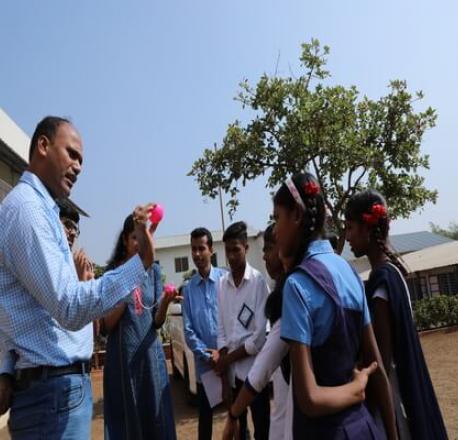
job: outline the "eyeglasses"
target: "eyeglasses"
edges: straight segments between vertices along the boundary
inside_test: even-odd
[[[77,223],[70,219],[62,219],[62,222],[65,228],[69,233],[73,233],[78,237],[80,233],[79,227]]]

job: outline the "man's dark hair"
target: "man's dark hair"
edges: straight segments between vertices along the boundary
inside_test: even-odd
[[[60,210],[59,215],[60,218],[67,218],[72,220],[77,224],[78,224],[80,220],[80,216],[78,212],[74,209],[68,206],[64,205],[59,205]]]
[[[191,240],[194,239],[200,238],[206,236],[207,238],[207,243],[209,247],[213,247],[213,238],[211,233],[208,229],[203,227],[198,227],[200,228],[195,228],[191,233]]]
[[[264,243],[265,242],[275,244],[276,242],[273,231],[275,225],[276,224],[272,223],[268,225],[263,234]]]
[[[246,243],[248,239],[247,232],[247,226],[245,222],[241,221],[239,222],[234,223],[228,227],[224,233],[223,238],[223,242],[226,242],[230,240],[238,240],[242,241]]]
[[[41,136],[45,136],[51,141],[53,140],[59,127],[62,123],[66,123],[71,124],[69,120],[64,118],[53,116],[47,116],[38,123],[33,134],[30,145],[29,156],[29,161],[31,161],[32,157],[37,145],[38,140]]]

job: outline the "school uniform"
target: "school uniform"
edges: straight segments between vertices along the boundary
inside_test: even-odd
[[[232,273],[225,274],[221,279],[218,294],[218,334],[217,343],[218,349],[227,348],[230,353],[243,345],[248,356],[230,365],[228,371],[228,376],[230,383],[234,390],[234,398],[242,386],[254,362],[256,355],[261,351],[266,339],[266,328],[267,322],[264,309],[269,290],[267,283],[261,273],[247,263],[243,278],[239,286],[235,285]],[[257,396],[250,407],[255,431],[255,439],[268,439],[270,410],[268,389],[264,388]],[[246,411],[240,418],[240,430],[242,440],[246,437]]]
[[[281,337],[288,341],[295,341],[310,347],[317,385],[333,387],[345,384],[352,380],[354,368],[358,359],[364,327],[370,324],[370,318],[362,284],[359,278],[348,263],[335,253],[328,240],[317,240],[311,242],[303,261],[287,279],[284,288],[281,327]],[[383,439],[382,435],[364,404],[358,404],[333,415],[309,418],[301,412],[295,400],[293,406],[292,425],[293,439],[341,440],[346,439],[358,440]]]
[[[443,440],[448,438],[443,420],[425,360],[412,315],[408,288],[403,276],[397,267],[388,261],[371,272],[366,289],[369,307],[373,311],[375,299],[387,301],[389,305],[391,316],[393,340],[392,349],[392,365],[388,372],[392,386],[395,404],[397,428],[401,440],[409,439],[422,440]]]

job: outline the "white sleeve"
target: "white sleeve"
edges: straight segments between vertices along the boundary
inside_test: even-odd
[[[388,294],[387,290],[385,286],[379,286],[376,290],[372,298],[372,299],[379,298],[388,302],[389,300]]]
[[[261,351],[266,339],[266,335],[267,319],[265,315],[265,306],[269,291],[267,283],[262,276],[257,280],[256,287],[256,303],[254,313],[255,329],[250,337],[245,341],[244,346],[248,355],[256,355]]]
[[[254,362],[247,377],[248,384],[257,392],[261,392],[270,380],[273,373],[280,365],[284,357],[288,352],[289,346],[280,336],[280,319],[273,326],[262,349],[257,356]]]

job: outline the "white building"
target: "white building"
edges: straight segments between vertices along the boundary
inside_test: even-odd
[[[190,234],[163,237],[155,239],[156,255],[156,259],[160,264],[162,271],[166,278],[166,283],[174,283],[177,287],[183,283],[183,276],[196,267],[191,258]],[[262,250],[263,244],[262,231],[258,231],[248,228],[248,240],[249,248],[247,258],[250,264],[262,273],[268,278],[263,259]],[[214,254],[212,260],[213,265],[221,267],[227,267],[224,248],[221,231],[212,231]]]

